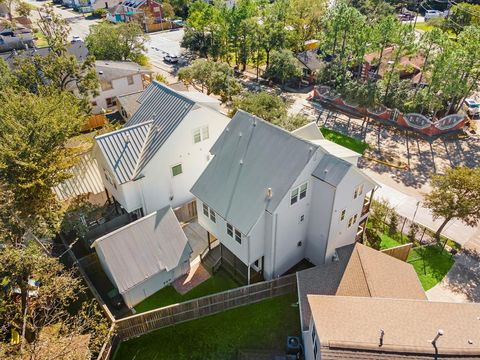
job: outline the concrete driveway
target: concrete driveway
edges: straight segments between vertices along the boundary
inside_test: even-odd
[[[480,253],[466,249],[455,256],[455,263],[442,281],[434,287],[425,293],[430,301],[455,302],[480,302]]]

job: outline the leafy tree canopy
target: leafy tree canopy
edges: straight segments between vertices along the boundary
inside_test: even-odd
[[[283,86],[290,78],[301,76],[301,70],[298,61],[291,51],[287,50],[281,50],[272,52],[270,64],[266,71],[265,76],[270,79],[274,79],[279,81]]]

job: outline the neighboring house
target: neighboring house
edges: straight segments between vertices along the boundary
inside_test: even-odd
[[[470,303],[435,302],[426,300],[370,297],[336,296],[308,295],[308,303],[312,310],[312,317],[309,333],[303,337],[308,340],[304,346],[307,360],[334,359],[422,360],[433,359],[480,359],[480,323],[479,318],[480,304]]]
[[[192,250],[184,233],[172,209],[168,206],[95,240],[92,246],[96,251],[103,269],[123,298],[126,305],[131,308],[149,296],[171,283],[176,279],[189,272],[190,268],[189,258]]]
[[[34,48],[34,38],[33,34],[30,29],[22,27],[18,27],[14,29],[8,28],[4,28],[0,33],[0,53],[7,52],[14,50],[21,50],[30,48]]]
[[[96,152],[107,192],[119,203],[126,212],[134,212],[141,216],[168,205],[176,208],[193,199],[190,188],[207,165],[210,158],[209,150],[230,120],[227,116],[187,97],[154,80],[137,100],[140,106],[122,129],[96,137],[97,148]]]
[[[317,265],[336,260],[336,248],[361,240],[368,214],[370,197],[376,184],[356,167],[359,154],[325,140],[314,122],[294,132],[290,133],[243,111],[239,110],[211,149],[213,158],[191,190],[196,198],[199,223],[208,231],[210,240],[220,239],[222,264],[241,276],[246,283],[261,278],[270,279],[280,276],[304,259]]]
[[[9,13],[7,5],[3,3],[0,3],[0,18],[8,18],[8,15]]]
[[[96,60],[95,65],[100,85],[100,94],[91,100],[93,114],[100,114],[107,110],[117,108],[116,100],[118,96],[132,93],[140,91],[146,88],[152,79],[152,71],[133,62],[129,61],[104,61]]]
[[[127,0],[110,9],[107,15],[107,20],[116,23],[123,22],[138,21],[144,26],[144,30],[147,32],[157,31],[176,27],[174,23],[166,20],[163,17],[163,12],[161,2],[154,0]]]
[[[338,248],[336,261],[324,264],[305,270],[297,272],[297,282],[301,328],[303,339],[306,359],[318,359],[318,342],[315,347],[312,320],[312,310],[308,298],[313,295],[372,297],[396,299],[408,299],[427,300],[426,296],[418,277],[412,265],[361,244],[357,243]],[[317,346],[317,351],[312,349]]]
[[[322,62],[318,58],[317,54],[317,50],[308,50],[297,54],[297,58],[299,62],[302,69],[302,78],[309,83],[313,83],[316,81],[318,73],[322,67]]]

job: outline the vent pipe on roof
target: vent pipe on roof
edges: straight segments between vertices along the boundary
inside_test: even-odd
[[[434,347],[436,347],[436,343],[439,338],[444,335],[444,331],[441,329],[440,328],[437,332],[437,334],[433,340],[431,342]]]
[[[386,332],[382,329],[380,329],[379,347],[382,347],[383,345],[383,341],[385,333]]]
[[[267,199],[271,199],[273,196],[273,192],[271,187],[270,187],[268,188],[267,189]]]

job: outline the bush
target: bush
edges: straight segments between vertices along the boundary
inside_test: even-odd
[[[416,243],[416,237],[419,230],[419,226],[415,223],[412,223],[410,226],[410,228],[407,236],[410,242],[414,243],[415,241]]]
[[[100,8],[92,11],[92,16],[97,18],[101,18],[106,17],[107,13],[108,13],[107,9],[101,8]]]
[[[389,235],[391,235],[391,236],[396,234],[398,230],[398,216],[395,211],[392,211],[390,215],[388,231]]]
[[[381,242],[382,241],[381,237],[377,231],[373,229],[367,228],[365,230],[365,235],[367,240],[371,247],[377,250],[380,250]]]

